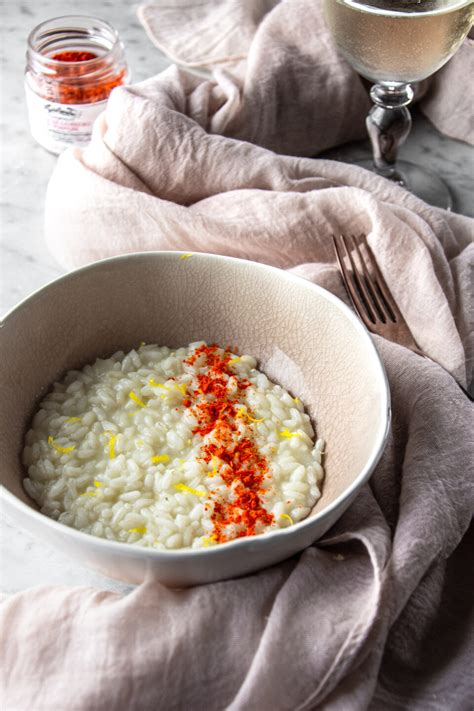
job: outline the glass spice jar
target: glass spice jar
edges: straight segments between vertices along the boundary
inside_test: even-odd
[[[32,31],[28,39],[27,60],[25,75],[25,86],[31,133],[38,143],[48,150],[56,154],[71,146],[84,146],[90,142],[93,122],[104,109],[112,88],[128,83],[129,75],[122,44],[116,30],[105,21],[93,17],[79,16],[63,16],[43,22]]]

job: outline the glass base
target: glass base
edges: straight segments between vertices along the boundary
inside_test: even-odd
[[[429,204],[444,209],[451,210],[453,206],[453,201],[449,190],[445,183],[433,172],[412,163],[405,161],[397,161],[396,168],[396,173],[399,177],[399,180],[386,176]],[[354,163],[373,172],[377,172],[372,160],[356,160]]]

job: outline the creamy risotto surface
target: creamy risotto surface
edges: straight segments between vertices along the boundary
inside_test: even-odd
[[[256,368],[256,360],[250,355],[238,355],[220,347],[199,342],[176,350],[144,344],[128,353],[118,352],[78,371],[70,371],[42,401],[27,435],[22,458],[28,473],[23,486],[45,514],[69,526],[100,537],[159,549],[200,548],[289,526],[307,516],[320,495],[323,470],[321,465],[323,442],[315,439],[309,417],[298,400]]]

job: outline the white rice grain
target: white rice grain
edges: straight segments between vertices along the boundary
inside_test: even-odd
[[[127,353],[120,352],[67,374],[42,401],[25,438],[23,462],[28,474],[24,480],[25,490],[39,505],[43,513],[65,524],[96,536],[159,549],[199,548],[214,544],[212,513],[215,497],[232,500],[234,489],[226,484],[219,473],[222,463],[202,460],[200,453],[204,438],[193,431],[197,423],[194,413],[182,405],[185,395],[197,387],[197,376],[206,366],[202,354],[192,366],[185,361],[202,342],[175,351],[154,345],[144,345]],[[256,369],[256,361],[251,355],[232,356],[234,373],[227,381],[227,396],[238,398],[242,405],[240,417],[235,420],[239,436],[250,437],[268,465],[261,502],[273,516],[273,522],[256,532],[284,528],[307,517],[320,495],[319,485],[324,475],[321,462],[325,443],[319,438],[315,444],[312,425],[300,402]],[[226,528],[227,537],[242,535],[235,523]],[[246,378],[251,386],[240,392],[237,378]]]

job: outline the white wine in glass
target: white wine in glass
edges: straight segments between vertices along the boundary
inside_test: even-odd
[[[367,126],[374,153],[373,166],[377,172],[402,184],[427,201],[443,207],[450,207],[451,199],[447,189],[438,177],[411,164],[396,164],[397,149],[409,133],[411,120],[407,106],[413,98],[411,83],[427,78],[447,62],[459,47],[471,28],[474,18],[474,2],[470,0],[324,0],[325,17],[338,49],[351,65],[364,77],[375,83],[370,93],[375,104],[367,119]]]

